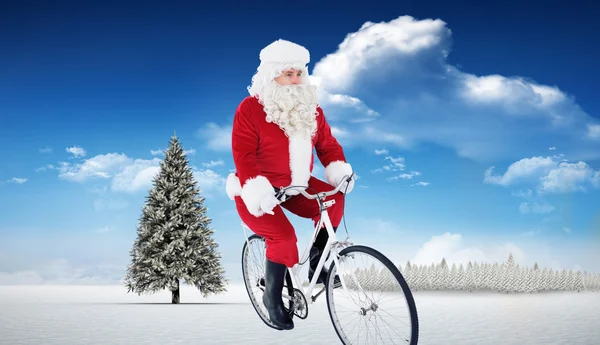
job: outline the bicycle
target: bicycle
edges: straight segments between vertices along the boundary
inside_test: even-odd
[[[309,306],[314,303],[321,294],[325,291],[329,316],[337,335],[344,345],[357,344],[349,340],[349,331],[356,330],[357,326],[350,326],[348,331],[344,331],[338,317],[338,297],[334,297],[334,292],[341,290],[347,293],[354,289],[363,292],[378,288],[403,296],[409,313],[407,322],[409,329],[406,335],[398,335],[399,343],[417,345],[419,330],[418,317],[415,302],[411,291],[400,271],[385,255],[370,247],[363,245],[356,245],[349,241],[349,233],[344,241],[338,241],[327,210],[336,200],[323,201],[327,197],[339,192],[343,182],[330,191],[310,194],[305,191],[306,186],[291,186],[279,189],[277,196],[280,201],[287,189],[298,188],[300,193],[307,198],[316,200],[319,204],[321,216],[313,231],[312,237],[298,263],[287,270],[282,296],[285,308],[292,318],[296,316],[301,319],[307,319]],[[254,286],[264,293],[265,279],[264,281],[265,239],[256,234],[247,235],[246,230],[253,231],[242,221],[242,225],[246,239],[242,249],[242,272],[247,293],[255,310],[263,322],[271,328],[279,329],[271,323],[262,301],[262,295],[252,293]],[[329,235],[326,245],[312,278],[307,286],[302,286],[299,272],[306,263],[312,246],[323,223]],[[359,306],[352,312],[369,323],[374,316],[377,323],[378,313],[383,310],[380,305],[367,296],[367,298],[358,298]],[[366,254],[380,263],[389,272],[385,274],[376,269],[374,264],[351,270],[337,270],[360,254]],[[258,244],[258,249],[262,251],[259,259],[263,264],[256,277],[251,277],[249,269],[251,248],[254,244]],[[313,295],[320,274],[327,260],[331,260],[326,280],[320,291]],[[398,325],[390,325],[391,329],[385,336],[391,338],[391,333],[397,333]],[[383,337],[379,336],[377,343],[384,343]],[[344,180],[349,181],[356,175],[354,173]],[[334,284],[336,276],[340,283]]]

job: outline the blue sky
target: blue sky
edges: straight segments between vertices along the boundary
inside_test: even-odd
[[[239,255],[244,236],[232,202],[225,196],[224,181],[233,166],[230,151],[230,125],[236,106],[245,96],[262,47],[281,37],[306,46],[311,51],[310,74],[319,88],[321,105],[359,178],[358,187],[347,197],[346,224],[353,239],[380,249],[397,263],[431,263],[445,257],[449,262],[502,261],[512,252],[518,264],[600,271],[600,103],[595,92],[600,73],[595,62],[600,49],[589,43],[598,40],[599,25],[582,6],[564,7],[547,3],[542,10],[503,2],[484,4],[478,2],[457,6],[442,2],[395,4],[380,2],[352,7],[311,3],[298,10],[221,2],[205,7],[188,4],[78,4],[46,5],[26,2],[5,7],[0,15],[0,121],[0,283],[113,283],[122,278],[135,235],[135,227],[162,154],[174,130],[181,139],[205,196],[228,276],[235,281],[240,276]],[[302,250],[310,233],[310,221],[294,218]],[[322,178],[322,166],[314,172]]]

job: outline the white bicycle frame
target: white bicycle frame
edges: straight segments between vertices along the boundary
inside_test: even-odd
[[[336,267],[339,267],[339,263],[337,253],[347,246],[352,245],[347,240],[343,241],[338,241],[331,222],[327,209],[335,203],[335,200],[323,201],[326,197],[336,194],[340,189],[344,181],[355,177],[355,172],[343,179],[341,183],[332,190],[325,192],[321,192],[314,194],[309,194],[302,188],[298,187],[300,193],[309,199],[316,199],[319,204],[321,216],[319,221],[316,225],[313,230],[312,238],[307,245],[298,263],[288,269],[294,287],[300,290],[304,295],[308,305],[312,304],[316,300],[312,296],[317,281],[330,251],[334,250],[336,255],[332,255],[332,259]],[[304,265],[310,254],[310,250],[320,229],[324,223],[329,237],[308,287],[302,287],[299,271]],[[242,222],[247,243],[249,246],[246,229],[253,231],[246,224]],[[340,274],[340,281],[344,289],[346,289],[346,283]],[[282,297],[290,299],[293,297],[284,293]],[[311,299],[306,297],[311,295]]]

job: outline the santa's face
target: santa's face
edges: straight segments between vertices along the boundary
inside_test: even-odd
[[[281,75],[275,78],[275,82],[280,85],[296,85],[301,84],[301,80],[302,72],[301,70],[296,70],[292,68],[292,69],[287,70],[282,72]]]

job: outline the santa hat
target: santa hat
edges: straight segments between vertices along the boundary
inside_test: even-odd
[[[269,64],[269,65],[278,64],[287,64],[300,65],[304,66],[310,62],[310,55],[308,50],[304,47],[295,43],[281,39],[276,40],[261,50],[259,57],[262,65]]]

